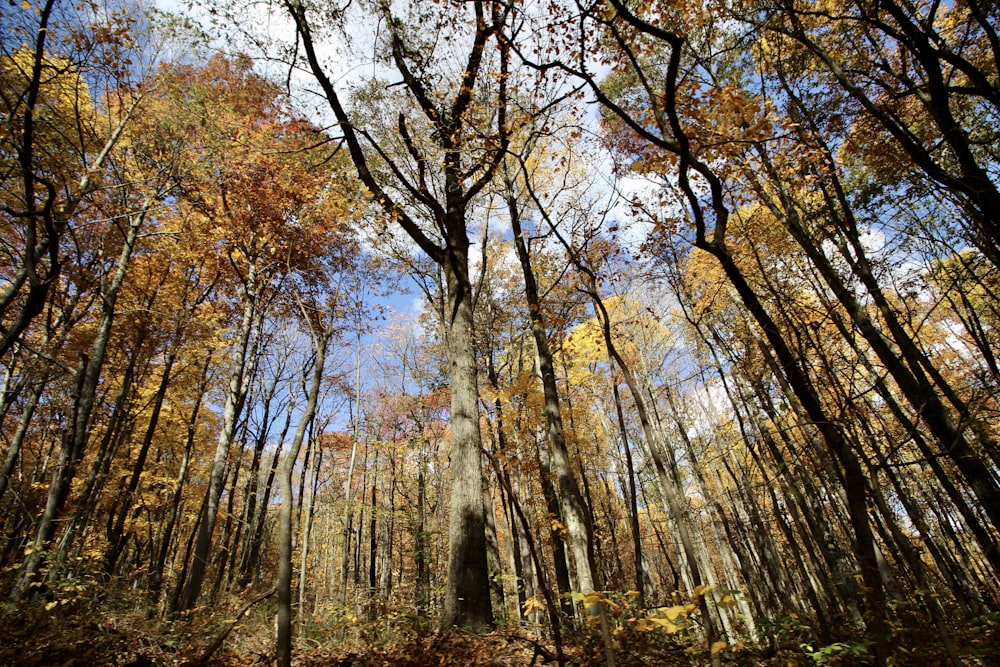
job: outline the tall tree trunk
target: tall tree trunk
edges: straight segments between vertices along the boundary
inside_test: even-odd
[[[192,449],[194,444],[198,418],[205,395],[208,389],[209,371],[211,365],[212,353],[206,355],[202,370],[197,395],[188,420],[184,453],[171,496],[170,509],[166,525],[164,527],[155,561],[152,565],[149,588],[151,593],[158,594],[162,588],[166,561],[172,545],[174,530],[179,519],[184,487],[187,477]],[[171,607],[170,612],[175,611]]]
[[[490,461],[505,491],[523,532],[523,536],[538,578],[539,588],[545,600],[557,655],[557,664],[561,667],[564,663],[562,640],[562,632],[559,609],[545,574],[545,569],[531,531],[531,527],[509,481],[509,475],[504,475],[504,467],[494,457],[490,457]]]
[[[569,561],[562,532],[565,530],[556,492],[552,480],[552,473],[548,452],[536,442],[534,449],[536,456],[536,465],[539,476],[539,481],[547,512],[544,523],[548,526],[552,548],[556,585],[562,611],[571,620],[574,614],[574,607],[571,596],[573,589],[569,569]]]
[[[544,400],[544,409],[549,447],[558,482],[558,496],[561,518],[565,525],[576,571],[576,579],[579,591],[587,595],[595,590],[591,553],[593,548],[592,527],[584,507],[583,498],[573,472],[566,440],[553,361],[543,309],[520,217],[521,206],[515,197],[513,180],[508,176],[506,180],[506,202],[513,233],[513,238],[522,273],[526,303],[536,355],[536,369],[542,384]],[[603,613],[604,605],[594,605],[595,611]]]
[[[886,598],[877,564],[874,538],[868,516],[867,501],[868,482],[857,457],[838,425],[828,417],[808,377],[799,365],[776,324],[768,314],[729,253],[721,243],[701,243],[701,247],[717,258],[740,298],[764,333],[787,381],[811,422],[822,435],[827,446],[841,468],[851,527],[854,533],[854,549],[861,567],[862,578],[867,589],[865,596],[869,615],[868,629],[876,650],[876,662],[881,667],[887,663],[890,653]]]
[[[267,514],[281,455],[284,441],[291,424],[294,404],[290,403],[287,410],[283,426],[275,441],[277,444],[272,458],[271,458],[262,498],[259,503],[259,508],[256,514],[256,523],[252,530],[252,538],[248,557],[242,565],[243,569],[243,575],[248,582],[252,579],[256,580],[258,573],[258,565],[264,545],[264,536],[267,524]]]
[[[377,571],[378,523],[379,514],[378,505],[378,489],[380,477],[379,472],[379,450],[375,449],[372,471],[368,539],[368,580],[367,593],[369,620],[374,621],[378,614],[375,600],[377,593]]]
[[[176,350],[172,350],[168,355],[164,365],[159,386],[154,399],[151,415],[125,492],[120,501],[116,519],[109,538],[109,546],[105,556],[104,569],[105,574],[111,574],[120,555],[125,521],[134,503],[134,496],[138,488],[140,479],[145,467],[145,462],[152,444],[169,383],[171,379],[171,373],[177,357]]]
[[[638,594],[637,604],[642,609],[645,599],[645,590],[643,574],[643,567],[642,546],[638,508],[638,496],[636,484],[636,476],[631,449],[628,437],[617,379],[612,379],[612,390],[616,410],[617,422],[626,463],[626,472],[628,476],[628,494],[630,530],[632,535],[633,555],[635,567],[635,577],[634,581],[635,589]]]
[[[17,428],[9,446],[0,475],[0,499],[1,501],[8,487],[10,478],[18,461],[27,431],[43,390],[44,382],[40,381],[32,385],[27,402],[22,411]]]
[[[660,488],[666,512],[673,519],[682,547],[682,554],[686,562],[692,591],[696,591],[706,583],[700,566],[680,493],[668,466],[663,458],[658,439],[638,381],[618,350],[612,337],[610,317],[599,293],[594,272],[574,257],[575,262],[587,281],[584,289],[593,302],[608,353],[614,360],[630,392],[641,424],[647,447],[660,481]],[[716,625],[704,595],[695,595],[701,611],[706,643],[710,648],[717,639]],[[717,653],[713,658],[713,663],[717,662]]]
[[[417,484],[417,516],[414,533],[414,560],[415,578],[414,601],[418,617],[426,617],[430,599],[430,582],[428,562],[429,541],[426,531],[426,464],[422,456],[420,457]]]
[[[473,328],[472,294],[468,265],[468,241],[463,223],[449,243],[448,260],[444,266],[448,293],[449,319],[447,323],[447,342],[451,372],[451,415],[452,433],[448,571],[442,627],[466,627],[473,630],[484,630],[493,624],[493,615],[490,590],[483,501],[481,447],[479,416],[478,368],[472,334]]]
[[[26,558],[17,582],[12,591],[11,598],[18,601],[25,595],[32,581],[37,575],[55,532],[56,522],[68,496],[78,466],[84,454],[90,420],[109,341],[118,295],[124,282],[138,234],[153,201],[147,200],[141,210],[131,216],[115,271],[103,295],[101,312],[89,356],[81,353],[81,364],[77,373],[78,381],[69,430],[62,439],[60,458],[50,484],[45,508],[39,521],[31,552]]]
[[[255,318],[257,314],[257,266],[252,260],[245,280],[242,318],[238,334],[237,346],[233,353],[233,368],[228,387],[223,417],[223,426],[220,432],[211,470],[205,515],[199,527],[192,561],[178,601],[176,612],[186,612],[196,605],[205,575],[226,471],[229,450],[232,444],[247,388],[248,351]]]
[[[348,592],[348,573],[350,560],[353,516],[353,480],[358,453],[361,410],[361,358],[362,344],[360,327],[357,332],[356,349],[355,392],[354,409],[352,417],[352,443],[347,476],[344,489],[345,497],[342,536],[342,551],[340,575],[342,602],[346,603]]]
[[[322,464],[323,450],[318,441],[316,443],[315,463],[313,467],[312,478],[309,484],[307,497],[305,503],[305,524],[301,531],[301,538],[298,597],[299,601],[299,632],[301,635],[305,614],[305,601],[308,566],[308,561],[310,553],[310,541],[314,520],[314,509],[316,496],[319,489],[319,475]]]
[[[307,428],[315,416],[319,392],[324,370],[326,354],[332,331],[314,332],[315,357],[306,406],[300,418],[292,441],[281,467],[280,479],[282,502],[279,517],[279,551],[277,589],[278,601],[277,624],[277,667],[291,667],[291,592],[292,570],[292,523],[293,507],[292,488],[293,471]]]
[[[239,560],[230,570],[238,570],[237,585],[241,588],[248,586],[253,578],[249,562],[252,553],[256,524],[256,514],[263,483],[260,472],[263,453],[268,440],[271,422],[270,413],[278,383],[274,382],[263,399],[263,415],[261,419],[261,425],[257,434],[248,475],[247,493],[244,498],[241,522]]]
[[[436,230],[432,239],[404,207],[398,204],[369,165],[366,146],[317,55],[306,5],[298,0],[284,3],[296,27],[296,33],[310,67],[343,131],[344,140],[359,177],[382,209],[444,271],[448,310],[444,317],[450,370],[452,443],[448,570],[442,624],[446,628],[456,626],[478,630],[490,627],[493,622],[483,508],[481,442],[479,427],[477,368],[473,338],[473,294],[469,277],[469,246],[466,211],[472,199],[491,182],[507,152],[507,74],[509,70],[510,44],[497,36],[507,15],[500,7],[478,0],[466,4],[471,13],[464,25],[469,27],[468,54],[459,85],[454,91],[436,90],[436,82],[424,77],[409,65],[410,49],[398,18],[392,15],[387,4],[378,5],[387,28],[388,46],[395,68],[433,130],[431,136],[440,157],[440,189],[428,187],[425,158],[412,140],[404,113],[398,115],[399,135],[420,174],[417,184],[404,183],[403,188],[417,195],[418,205]],[[486,94],[496,107],[496,137],[482,146],[482,152],[467,150],[477,141],[468,136],[467,125],[473,122],[473,92]],[[499,71],[498,77],[482,77],[484,63],[489,62]],[[495,38],[496,58],[484,60],[484,51]],[[402,171],[393,168],[395,186],[407,180]],[[495,89],[485,88],[496,81]]]

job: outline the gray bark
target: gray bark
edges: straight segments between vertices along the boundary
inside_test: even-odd
[[[566,440],[552,354],[537,284],[520,219],[520,207],[513,193],[514,183],[508,177],[506,201],[511,222],[515,246],[522,271],[526,302],[536,354],[537,370],[543,389],[544,409],[549,447],[558,482],[558,498],[562,520],[565,524],[570,548],[573,558],[579,591],[586,594],[594,591],[593,565],[590,560],[592,544],[592,529],[585,510],[582,495],[573,472]]]
[[[204,579],[225,476],[229,450],[232,443],[247,387],[248,352],[256,312],[257,290],[257,266],[252,260],[246,278],[242,319],[238,335],[238,343],[233,355],[234,364],[229,383],[223,417],[223,427],[220,432],[211,471],[205,515],[199,527],[192,561],[178,601],[176,612],[188,611],[196,605]]]
[[[306,406],[300,418],[288,452],[281,466],[280,479],[282,502],[279,518],[279,555],[277,588],[278,598],[277,627],[277,662],[280,667],[291,667],[291,590],[292,568],[292,519],[293,509],[292,486],[292,474],[306,431],[316,412],[316,407],[325,364],[325,357],[331,334],[327,331],[317,334],[316,353]]]

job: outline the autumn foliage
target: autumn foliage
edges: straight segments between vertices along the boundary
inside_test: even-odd
[[[3,664],[231,665],[534,664],[989,665],[1000,651],[1000,176],[1000,15],[991,3],[881,0],[529,3],[498,0],[259,5],[239,0],[171,14],[127,3],[6,2],[0,10],[0,579]]]

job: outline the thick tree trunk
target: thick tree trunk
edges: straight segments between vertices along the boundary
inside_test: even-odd
[[[392,182],[416,194],[417,206],[434,226],[431,237],[406,208],[397,203],[369,165],[367,148],[321,63],[314,44],[309,15],[304,4],[296,0],[284,4],[294,22],[306,59],[338,121],[357,173],[378,204],[444,272],[448,307],[444,322],[450,365],[452,443],[448,573],[442,627],[458,626],[478,630],[490,627],[493,621],[482,497],[481,439],[479,429],[477,369],[473,339],[473,294],[469,278],[469,246],[466,214],[470,201],[489,184],[507,153],[507,76],[511,47],[504,39],[496,39],[496,58],[488,61],[498,69],[499,77],[483,77],[484,53],[489,42],[497,37],[504,13],[480,0],[468,3],[469,49],[459,86],[453,91],[436,90],[437,83],[410,66],[410,47],[397,19],[386,5],[379,5],[387,29],[389,52],[407,91],[414,96],[432,130],[430,136],[440,160],[437,184],[441,189],[428,186],[426,154],[414,144],[404,113],[398,114],[399,135],[421,176],[413,185],[393,166]],[[483,143],[465,126],[474,122],[473,93],[486,95],[496,106],[496,127],[490,129],[499,139]]]
[[[483,504],[481,445],[479,418],[478,368],[472,334],[473,328],[472,294],[468,270],[468,241],[463,223],[450,243],[444,268],[448,293],[449,319],[447,323],[447,342],[451,373],[451,422],[452,430],[448,573],[442,627],[464,627],[479,631],[491,627],[493,622]]]

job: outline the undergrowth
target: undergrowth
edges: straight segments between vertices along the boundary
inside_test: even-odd
[[[149,612],[150,600],[142,592],[87,586],[85,594],[64,589],[35,596],[19,605],[4,605],[0,622],[0,667],[78,667],[97,665],[112,667],[230,667],[273,664],[275,598],[266,598],[235,623],[234,616],[255,593],[230,596],[211,607],[198,608],[186,618],[170,621]],[[448,666],[478,665],[492,667],[553,664],[558,651],[550,638],[513,625],[485,634],[436,631],[430,619],[403,613],[358,614],[346,608],[330,605],[303,617],[297,625],[293,664],[303,667]],[[696,614],[683,618],[666,607],[655,613],[629,606],[629,599],[610,596],[602,599],[610,606],[613,647],[618,667],[709,665],[712,657],[700,634]],[[789,615],[758,622],[767,636],[761,642],[737,637],[716,650],[722,665],[745,667],[796,667],[865,665],[871,660],[864,640],[847,636],[828,643],[817,641],[809,620]],[[967,665],[990,665],[1000,653],[1000,613],[987,614],[956,632],[956,642]],[[922,634],[911,624],[896,627],[895,665],[945,666],[948,662],[925,626]],[[604,665],[604,644],[596,628],[566,624],[563,643],[565,665]],[[230,626],[234,626],[221,647],[206,657],[206,648]]]

